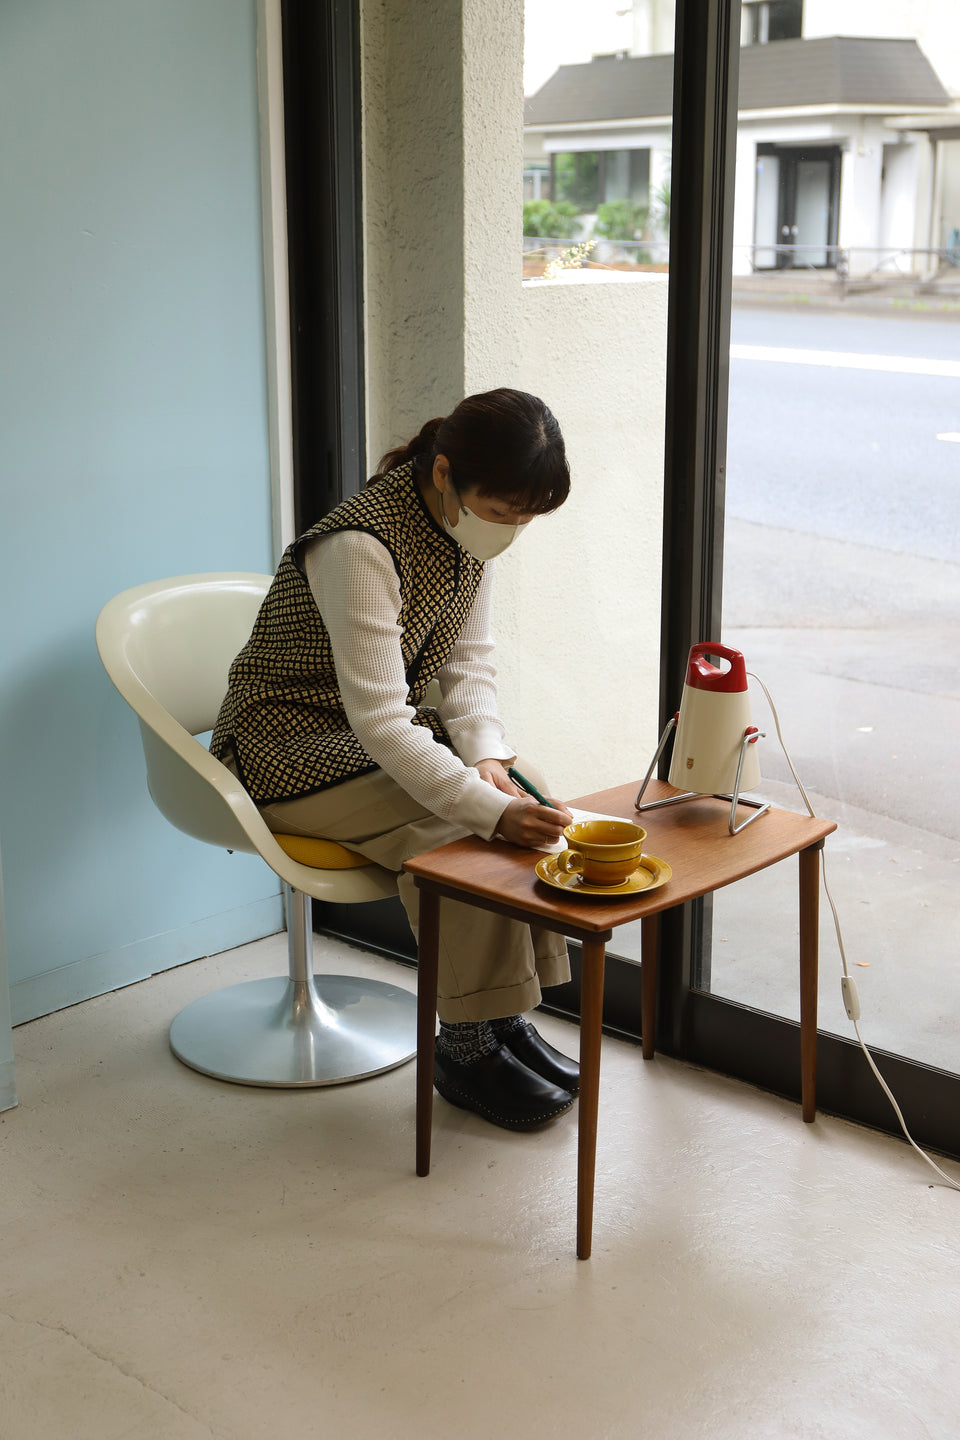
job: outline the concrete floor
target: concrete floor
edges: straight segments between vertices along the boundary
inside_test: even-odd
[[[593,1260],[574,1259],[576,1112],[538,1135],[510,1135],[437,1101],[432,1176],[413,1176],[413,1065],[356,1085],[301,1092],[257,1090],[216,1082],[182,1067],[166,1048],[166,1025],[182,1004],[221,985],[284,970],[283,936],[186,966],[15,1030],[20,1107],[0,1116],[2,1276],[0,1328],[0,1435],[3,1440],[306,1440],[313,1437],[390,1440],[484,1440],[491,1435],[627,1440],[657,1435],[674,1440],[955,1439],[960,1383],[956,1331],[960,1302],[959,1194],[943,1185],[904,1144],[827,1117],[805,1127],[795,1105],[665,1058],[645,1064],[634,1046],[605,1040]],[[413,988],[413,972],[324,940],[320,968],[376,974]],[[545,1017],[542,1030],[575,1054],[577,1030]]]

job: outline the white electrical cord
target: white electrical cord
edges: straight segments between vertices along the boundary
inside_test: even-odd
[[[861,1048],[877,1080],[891,1103],[905,1137],[921,1157],[950,1187],[960,1190],[960,1183],[948,1175],[923,1151],[910,1134],[898,1103],[883,1077],[862,1037],[859,1026],[860,1008],[855,982],[849,972],[838,912],[827,882],[825,849],[821,848],[821,866],[824,890],[833,916],[843,971],[841,985],[844,1008],[854,1027]],[[763,681],[753,672],[746,673],[759,684],[769,704],[776,728],[778,739],[791,773],[811,817],[817,818],[784,742],[777,710],[769,691]]]

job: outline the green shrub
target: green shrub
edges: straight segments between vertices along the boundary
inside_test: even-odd
[[[572,203],[579,213],[595,211],[600,198],[600,161],[599,152],[556,152],[552,158],[554,197],[557,202],[564,201]]]
[[[669,237],[670,229],[671,183],[668,178],[654,190],[652,197],[655,225],[665,237]]]
[[[570,239],[576,234],[578,227],[578,213],[576,207],[568,201],[553,202],[543,199],[523,202],[523,232],[525,236],[545,238]]]
[[[649,220],[649,211],[647,207],[637,205],[627,200],[617,200],[602,204],[598,207],[597,216],[593,234],[601,238],[613,241],[632,241],[640,238]]]

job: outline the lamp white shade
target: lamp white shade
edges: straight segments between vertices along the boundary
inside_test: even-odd
[[[749,690],[726,692],[693,687],[689,683],[684,686],[668,782],[679,789],[708,793],[733,791],[744,733],[752,727]],[[740,780],[740,790],[751,790],[760,783],[760,769],[756,743],[747,745]]]

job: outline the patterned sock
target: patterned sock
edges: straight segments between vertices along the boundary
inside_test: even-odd
[[[489,1023],[495,1037],[501,1043],[508,1042],[510,1034],[524,1027],[525,1017],[521,1014],[491,1020]]]
[[[441,1054],[458,1064],[470,1064],[499,1049],[500,1041],[494,1035],[489,1022],[458,1022],[448,1023],[441,1021],[437,1045]]]

